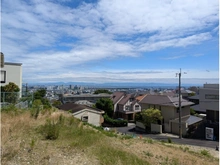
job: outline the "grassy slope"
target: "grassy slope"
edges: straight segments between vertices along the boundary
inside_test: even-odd
[[[13,112],[1,113],[1,154],[2,164],[62,164],[107,164],[105,165],[113,164],[117,165],[156,164],[184,164],[191,165],[202,164],[206,165],[211,164],[218,164],[219,161],[208,155],[206,156],[191,151],[186,147],[167,146],[166,143],[162,143],[151,139],[127,139],[122,137],[124,136],[112,137],[106,136],[104,132],[93,128],[87,125],[83,125],[79,120],[75,119],[68,114],[59,112],[45,113],[44,115],[40,114],[38,118],[36,119],[30,117],[30,112],[26,111],[26,112],[23,111],[16,114]],[[56,122],[60,122],[59,126],[60,130],[58,139],[54,140],[46,140],[43,134],[42,128],[48,118]],[[110,133],[109,133],[109,135],[115,135]]]

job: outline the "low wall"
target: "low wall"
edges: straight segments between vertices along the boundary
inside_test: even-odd
[[[179,133],[179,124],[180,123],[176,122],[171,121],[171,133],[178,135]],[[182,134],[183,136],[186,135],[187,131],[187,123],[182,122],[181,125],[182,130]]]
[[[141,128],[145,130],[146,128],[143,123],[136,121],[136,127],[137,127]]]
[[[162,125],[154,124],[151,123],[151,132],[156,133],[162,133]]]

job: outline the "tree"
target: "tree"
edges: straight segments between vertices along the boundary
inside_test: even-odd
[[[108,90],[104,89],[99,89],[95,91],[94,94],[98,94],[103,93],[111,94],[113,93]]]
[[[190,115],[195,115],[196,113],[193,108],[190,108]]]
[[[14,83],[12,82],[8,82],[10,83],[4,86],[3,87],[3,91],[6,92],[19,92],[20,90],[18,86]]]
[[[99,109],[104,110],[109,117],[112,117],[113,113],[113,103],[111,99],[109,98],[102,98],[100,99],[96,102],[95,107]]]
[[[46,94],[46,90],[42,88],[40,89],[38,89],[34,94],[34,100],[37,100],[35,99],[39,100],[38,99],[41,100],[41,101],[44,106],[44,108],[47,108],[45,109],[50,108],[51,108],[51,105],[48,99],[46,98],[44,98]]]
[[[18,93],[20,90],[20,89],[15,83],[11,82],[8,82],[10,83],[4,86],[1,86],[1,101],[9,102],[12,103],[16,103],[18,99]]]
[[[56,100],[54,101],[53,101],[52,105],[56,107],[60,106],[61,105],[62,105],[61,101],[57,100]]]
[[[44,97],[45,97],[46,93],[46,90],[42,88],[40,89],[38,89],[34,94],[34,99],[40,99]]]
[[[151,108],[144,110],[141,112],[141,117],[142,121],[146,127],[146,129],[150,129],[151,127],[151,123],[155,124],[159,124],[157,123],[160,122],[163,118],[160,110]]]

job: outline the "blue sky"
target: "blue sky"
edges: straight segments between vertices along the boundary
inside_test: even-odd
[[[23,81],[28,83],[33,82],[94,82],[102,83],[107,82],[156,82],[171,83],[178,82],[178,78],[174,77],[181,67],[186,74],[182,74],[183,83],[218,83],[219,70],[219,2],[207,0],[156,0],[110,0],[99,0],[95,1],[89,0],[8,0],[1,1],[1,50],[5,56],[5,61],[23,63]]]

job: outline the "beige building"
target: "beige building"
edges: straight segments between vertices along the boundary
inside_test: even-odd
[[[1,86],[5,86],[6,85],[10,83],[8,82],[12,82],[16,84],[20,89],[21,92],[22,90],[22,64],[20,63],[4,62],[4,56],[2,52],[1,55],[1,82]],[[20,95],[21,97],[21,94]]]
[[[142,106],[141,107],[142,110],[151,108],[158,109],[160,110],[163,117],[163,123],[162,121],[163,131],[166,132],[170,132],[176,134],[180,133],[179,132],[179,97],[172,97],[165,95],[147,95],[138,103]],[[200,121],[202,120],[199,118],[190,116],[190,105],[195,104],[184,99],[181,99],[181,107],[182,131],[183,135],[186,134],[189,125],[193,124]]]
[[[22,88],[22,64],[20,63],[12,63],[6,62],[5,61],[3,69],[2,67],[1,70],[1,86],[7,85],[10,82],[12,82],[16,84],[20,88],[20,92]]]
[[[76,104],[72,103],[67,103],[58,107],[59,109],[71,112],[73,116],[79,119],[84,122],[86,122],[93,125],[97,126],[101,126],[101,125],[104,121],[104,119],[102,115],[105,113],[104,111],[99,109],[90,107],[85,105]]]

